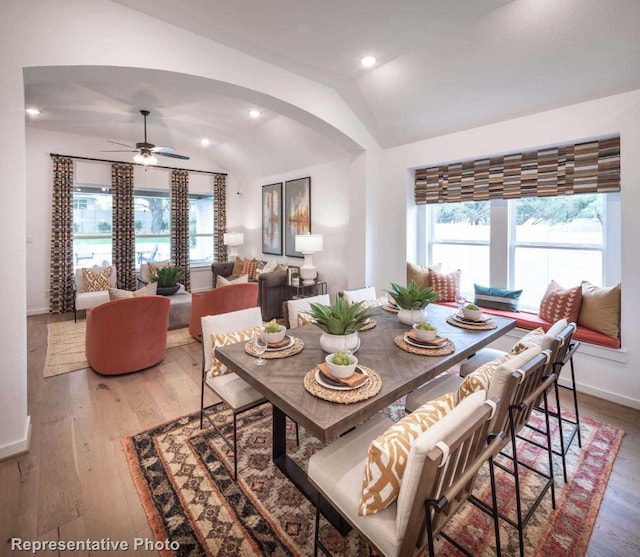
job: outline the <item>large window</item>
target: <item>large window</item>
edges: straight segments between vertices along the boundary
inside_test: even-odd
[[[165,261],[170,259],[171,248],[170,243],[170,199],[169,192],[137,191],[134,195],[134,219],[135,235],[136,269],[142,263],[150,261]]]
[[[190,260],[191,266],[206,265],[210,265],[214,260],[214,204],[212,195],[199,195],[191,194],[189,198],[190,209],[189,216],[190,252]]]
[[[74,239],[73,243],[74,267],[106,266],[112,263],[112,197],[108,187],[88,187],[79,185],[75,188],[73,200],[73,225]]]
[[[501,200],[420,206],[418,211],[426,220],[426,241],[417,243],[425,255],[425,261],[433,264],[442,263],[443,270],[462,269],[462,289],[469,296],[473,296],[473,283],[524,290],[519,305],[524,309],[536,309],[550,280],[554,279],[564,287],[575,286],[585,279],[597,284],[614,284],[620,280],[620,217],[619,194],[594,194],[541,198],[524,198],[508,201]]]

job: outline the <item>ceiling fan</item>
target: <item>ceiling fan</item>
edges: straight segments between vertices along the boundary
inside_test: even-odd
[[[146,165],[152,165],[157,164],[157,160],[156,155],[185,160],[189,160],[190,156],[181,155],[173,152],[176,148],[168,146],[157,146],[147,141],[147,117],[151,113],[147,110],[139,110],[144,119],[144,141],[136,143],[135,147],[115,141],[107,140],[112,143],[130,148],[132,150],[110,150],[102,152],[132,152],[137,154],[134,157],[134,162]]]

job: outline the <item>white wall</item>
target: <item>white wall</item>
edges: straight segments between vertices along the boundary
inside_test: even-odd
[[[373,205],[383,207],[389,222],[385,229],[386,258],[378,261],[375,269],[376,285],[405,280],[405,263],[407,259],[414,260],[413,243],[406,240],[414,235],[411,169],[437,164],[523,150],[614,134],[621,135],[622,273],[622,350],[616,351],[586,347],[581,348],[576,358],[577,380],[581,390],[631,406],[640,407],[640,348],[637,341],[640,335],[640,320],[636,317],[640,312],[640,260],[637,256],[637,240],[640,236],[640,221],[637,217],[637,209],[640,205],[640,90],[600,99],[410,144],[385,151],[383,157],[383,184]],[[376,222],[382,227],[383,223],[380,217]]]

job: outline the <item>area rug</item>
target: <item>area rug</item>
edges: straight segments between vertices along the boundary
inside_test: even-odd
[[[43,373],[45,378],[87,368],[89,365],[85,357],[85,343],[86,321],[82,320],[77,322],[69,321],[57,322],[48,324],[48,331],[47,354]],[[167,349],[195,342],[187,327],[168,331],[167,342]]]
[[[271,410],[268,404],[240,416],[238,425],[239,463],[238,481],[234,482],[229,471],[232,467],[232,453],[211,428],[199,429],[199,414],[189,415],[122,440],[131,473],[156,540],[169,548],[161,555],[237,555],[241,556],[290,555],[313,555],[315,509],[271,462]],[[549,494],[534,514],[525,531],[526,556],[575,556],[584,555],[624,431],[584,417],[582,429],[583,446],[580,450],[575,442],[568,455],[569,483],[556,478],[556,509],[552,509]],[[475,555],[495,555],[495,547],[492,523],[481,511],[467,502],[445,531],[462,543]],[[323,519],[321,523],[321,537],[336,556],[376,555],[354,531],[343,538]],[[289,436],[289,454],[303,466],[322,445],[301,428],[300,445],[296,448],[293,430]],[[516,555],[518,546],[515,529],[502,525],[501,530],[502,555]],[[487,471],[483,468],[474,489],[475,494],[488,500],[489,486]],[[502,472],[497,479],[502,494],[513,493],[512,478]],[[524,473],[525,500],[535,495],[535,477]],[[216,422],[230,433],[230,411],[215,413]],[[436,547],[438,556],[458,554],[446,542],[439,540]],[[394,420],[401,414],[401,405],[397,402],[388,412]],[[526,458],[545,461],[537,450],[526,450]],[[510,509],[514,506],[513,498],[503,497]],[[559,461],[556,474],[561,475]]]

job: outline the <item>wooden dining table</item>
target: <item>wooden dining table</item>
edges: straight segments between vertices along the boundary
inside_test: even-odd
[[[456,312],[455,308],[432,304],[428,306],[429,321],[438,327],[438,335],[450,339],[456,348],[451,354],[438,356],[419,355],[402,350],[394,342],[395,336],[410,332],[410,327],[401,323],[397,315],[380,307],[371,308],[370,313],[376,322],[376,327],[359,333],[361,343],[356,355],[360,364],[374,370],[381,377],[381,389],[375,396],[363,401],[345,404],[324,400],[313,395],[304,388],[304,378],[307,372],[323,361],[327,355],[320,347],[320,329],[312,324],[287,331],[290,335],[302,339],[305,348],[299,353],[285,358],[267,360],[266,365],[256,366],[254,357],[245,352],[243,342],[216,348],[216,357],[223,363],[263,395],[273,405],[272,430],[273,441],[272,458],[277,467],[315,504],[317,492],[309,482],[304,470],[286,454],[286,420],[287,416],[303,427],[309,433],[324,443],[329,443],[377,412],[387,407],[402,397],[473,354],[515,327],[515,320],[491,316],[497,327],[489,330],[469,330],[448,323],[446,318]],[[348,530],[339,516],[329,506],[321,510],[329,520],[342,531]]]

